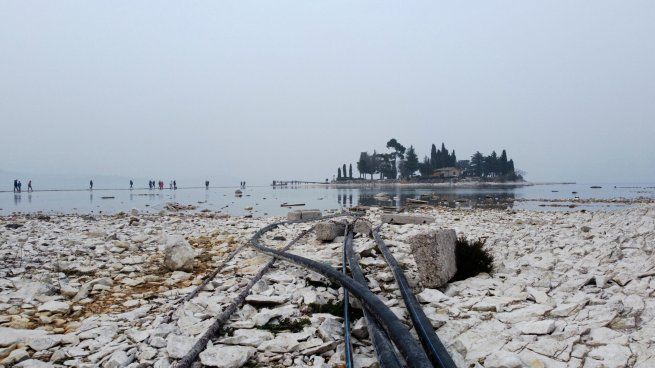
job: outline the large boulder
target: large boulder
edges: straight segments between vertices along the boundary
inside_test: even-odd
[[[180,270],[183,271],[192,272],[193,270],[195,253],[193,247],[181,236],[166,237],[166,244],[164,250],[164,264],[169,270],[176,271]]]
[[[452,228],[445,230],[433,230],[421,233],[413,236],[408,239],[419,273],[423,286],[427,288],[437,288],[447,283],[455,274],[457,270],[455,250],[456,234]]]
[[[333,241],[336,237],[344,235],[346,226],[344,223],[335,221],[325,221],[317,224],[315,228],[316,239],[320,241]]]

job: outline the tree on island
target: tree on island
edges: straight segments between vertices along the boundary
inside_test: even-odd
[[[418,157],[412,145],[407,151],[405,159],[400,162],[400,171],[401,177],[406,179],[411,177],[419,168],[419,164]]]
[[[424,156],[423,162],[422,162],[418,164],[418,169],[421,176],[426,177],[430,176],[433,172],[429,157],[428,156]]]
[[[353,179],[352,163],[350,163],[349,166],[349,173],[348,177],[351,179]]]
[[[342,171],[343,177],[345,180],[347,177],[346,164],[344,163],[342,167]]]
[[[341,172],[341,168],[338,168],[337,180],[341,180],[342,178]]]
[[[483,175],[485,163],[485,159],[483,155],[483,154],[478,151],[471,157],[471,167],[475,176],[481,177]]]

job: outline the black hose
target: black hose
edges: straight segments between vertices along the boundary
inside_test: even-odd
[[[397,356],[394,348],[389,338],[369,312],[365,308],[364,313],[367,323],[367,327],[371,341],[376,351],[379,363],[381,368],[399,368],[402,366]],[[355,254],[352,244],[353,240],[353,233],[349,232],[346,238],[345,249],[350,267],[351,273],[355,280],[363,285],[367,285],[367,281],[359,264],[358,258]]]
[[[455,364],[445,348],[434,331],[430,322],[416,298],[402,270],[397,261],[393,256],[379,234],[379,227],[373,230],[373,235],[379,248],[385,259],[391,269],[398,284],[407,309],[419,338],[429,357],[432,362],[436,367],[445,368],[457,368]]]
[[[382,303],[367,287],[342,274],[330,266],[299,256],[269,248],[259,242],[259,238],[265,233],[287,222],[279,222],[267,226],[257,231],[251,240],[253,246],[265,253],[315,271],[332,280],[339,283],[353,294],[380,324],[385,330],[397,347],[410,367],[421,368],[433,367],[426,354],[404,325],[387,306]]]
[[[351,340],[350,321],[350,308],[349,295],[348,291],[344,286],[343,291],[343,297],[344,327],[344,333],[345,359],[347,368],[353,368],[353,357]],[[345,234],[343,251],[342,264],[342,272],[344,276],[347,276],[346,242],[347,235],[352,233],[348,224],[346,224],[345,230]]]

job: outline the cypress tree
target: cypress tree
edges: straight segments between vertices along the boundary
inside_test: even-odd
[[[503,149],[499,159],[498,166],[498,170],[500,175],[505,175],[509,173],[509,167],[506,150],[504,149]]]
[[[338,171],[337,180],[341,180],[342,177],[341,172],[341,168],[338,168]]]
[[[438,159],[437,150],[435,144],[432,144],[431,151],[430,162],[432,170],[438,169],[437,168],[438,163]]]
[[[349,178],[352,179],[353,179],[352,167],[352,163],[350,163],[349,166]]]
[[[478,150],[471,158],[471,166],[475,175],[479,177],[481,177],[485,171],[485,159],[483,155]]]
[[[347,178],[346,164],[344,163],[342,167],[342,173],[344,178]]]

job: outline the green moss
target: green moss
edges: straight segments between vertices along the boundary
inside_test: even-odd
[[[274,324],[273,323],[269,323],[259,328],[261,329],[270,331],[274,333],[285,331],[289,331],[294,333],[302,331],[304,327],[310,325],[311,321],[307,318],[292,320],[289,318],[285,318]]]
[[[339,301],[333,304],[332,302],[325,304],[310,303],[309,306],[311,313],[325,313],[340,317],[344,317],[344,304],[342,300]],[[360,309],[353,308],[352,305],[349,309],[351,319],[357,319],[363,317],[363,311]]]
[[[484,248],[485,240],[479,239],[473,242],[469,242],[464,236],[460,236],[456,242],[456,256],[457,272],[451,281],[457,281],[466,279],[477,275],[480,273],[489,273],[493,272],[493,256]]]

